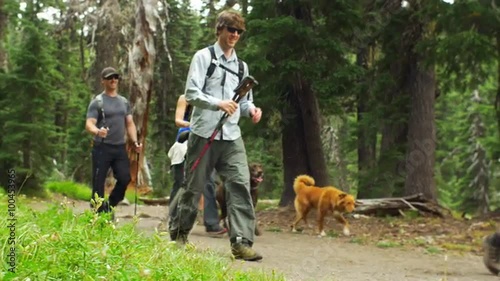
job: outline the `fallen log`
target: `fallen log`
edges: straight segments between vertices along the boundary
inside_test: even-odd
[[[162,205],[160,206],[168,205],[169,201],[169,197],[157,198],[152,198],[140,197],[139,200],[141,200],[146,205]]]
[[[404,217],[405,212],[410,210],[418,213],[423,216],[433,216],[444,217],[451,214],[450,210],[445,208],[434,202],[426,199],[421,193],[404,197],[387,198],[361,199],[356,200],[356,208],[354,213],[368,215],[384,216],[388,215],[395,216],[403,215]]]

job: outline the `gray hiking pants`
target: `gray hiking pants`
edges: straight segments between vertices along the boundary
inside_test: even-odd
[[[234,141],[214,141],[194,171],[191,173],[191,168],[208,140],[191,133],[188,142],[188,149],[186,157],[186,167],[187,187],[181,188],[170,206],[170,214],[169,229],[170,233],[176,233],[188,234],[193,227],[197,214],[197,208],[200,197],[215,167],[221,177],[225,179],[226,197],[230,230],[229,234],[231,243],[244,242],[252,246],[254,238],[255,218],[254,210],[250,194],[249,169],[244,144],[241,138]]]

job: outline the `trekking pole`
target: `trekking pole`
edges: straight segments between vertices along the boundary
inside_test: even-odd
[[[136,216],[137,210],[137,191],[138,187],[139,173],[140,168],[139,165],[139,156],[140,156],[139,152],[136,153],[137,159],[137,173],[136,177],[135,192],[135,201],[134,216]]]
[[[246,76],[234,90],[235,94],[232,99],[234,101],[237,103],[244,97],[245,97],[250,90],[259,83],[251,76]],[[197,159],[195,161],[190,170],[191,172],[194,171],[214,140],[219,131],[220,131],[230,115],[228,113],[224,113],[222,117],[217,124],[214,130],[207,143],[206,143]]]

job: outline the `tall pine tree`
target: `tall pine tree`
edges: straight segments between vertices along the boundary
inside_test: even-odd
[[[54,110],[58,92],[55,88],[63,77],[56,70],[56,62],[54,56],[56,50],[53,39],[47,35],[50,27],[47,22],[38,18],[37,14],[41,12],[43,5],[40,1],[31,0],[26,2],[26,9],[19,14],[20,18],[17,25],[13,26],[15,32],[11,32],[8,43],[9,49],[9,71],[0,75],[0,79],[4,96],[0,104],[3,109],[0,113],[0,119],[3,125],[1,129],[2,140],[0,151],[0,164],[4,170],[11,168],[17,168],[18,187],[29,193],[33,191],[40,190],[42,181],[50,174],[53,167],[52,161],[58,148],[56,132],[54,122],[55,117]]]

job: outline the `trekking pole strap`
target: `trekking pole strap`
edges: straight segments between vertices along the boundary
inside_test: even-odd
[[[211,63],[218,67],[219,67],[229,72],[234,75],[239,76],[239,73],[238,73],[222,64],[217,60],[216,59],[212,59]]]

